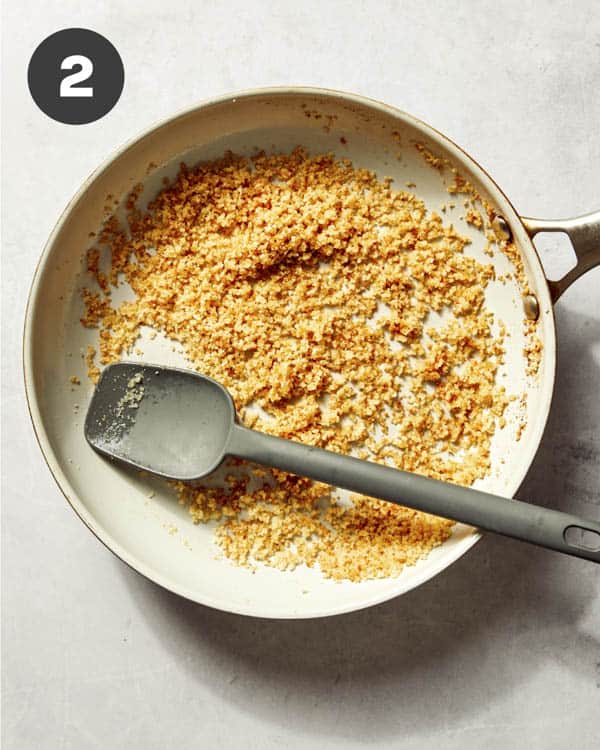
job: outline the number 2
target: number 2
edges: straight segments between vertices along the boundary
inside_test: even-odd
[[[93,69],[93,63],[89,58],[82,55],[71,55],[63,59],[60,66],[62,70],[68,70],[72,69],[76,66],[81,66],[79,70],[65,77],[60,84],[59,97],[93,97],[93,87],[73,87],[77,84],[87,80],[92,75]]]

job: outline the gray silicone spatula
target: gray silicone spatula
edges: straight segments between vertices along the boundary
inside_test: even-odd
[[[233,400],[225,388],[211,379],[191,371],[130,363],[117,363],[102,371],[86,416],[85,437],[93,448],[110,457],[167,478],[189,481],[204,477],[212,472],[229,456],[238,457],[372,497],[406,506],[596,562],[600,562],[600,524],[557,511],[405,472],[382,465],[268,435],[245,427],[237,419]]]

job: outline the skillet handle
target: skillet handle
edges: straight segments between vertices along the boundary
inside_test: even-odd
[[[548,280],[550,295],[554,304],[566,289],[585,272],[596,266],[600,265],[600,211],[590,213],[569,219],[555,220],[549,220],[521,217],[523,225],[531,238],[541,232],[563,232],[569,236],[577,258],[577,264],[564,276],[558,280]]]

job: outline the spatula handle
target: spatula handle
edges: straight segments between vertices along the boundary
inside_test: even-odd
[[[600,563],[600,524],[568,514],[414,474],[378,464],[272,436],[235,424],[231,434],[227,453],[266,466],[276,468],[334,486],[429,513],[578,557]]]

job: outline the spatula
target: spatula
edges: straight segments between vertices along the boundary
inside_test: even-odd
[[[379,464],[269,435],[246,427],[237,418],[233,399],[221,384],[196,372],[147,364],[117,363],[104,368],[96,387],[85,420],[85,437],[92,447],[108,457],[166,478],[190,481],[210,475],[227,457],[234,456],[365,495],[409,507],[595,562],[600,562],[600,524],[565,513],[410,473]]]

